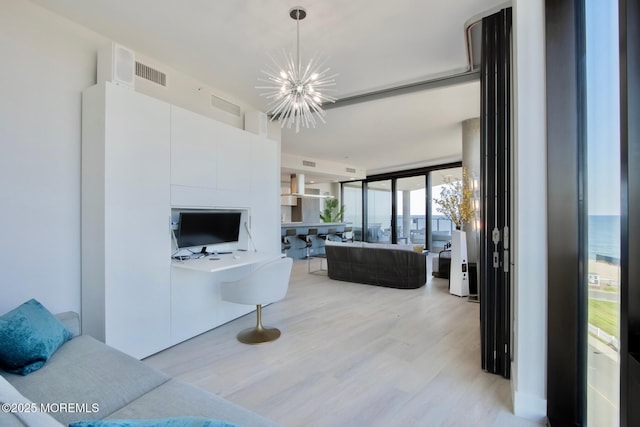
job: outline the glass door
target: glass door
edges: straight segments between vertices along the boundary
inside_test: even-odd
[[[392,243],[392,231],[391,227],[392,209],[392,180],[387,180],[375,181],[367,183],[367,193],[366,212],[367,216],[366,225],[367,229],[363,240],[369,242]]]
[[[596,2],[586,2],[586,74],[587,100],[586,104],[587,122],[586,154],[587,210],[587,263],[588,273],[586,285],[588,322],[587,355],[587,418],[589,426],[619,426],[620,372],[619,350],[620,340],[619,320],[620,316],[620,144],[618,30],[618,19],[617,2]]]
[[[344,222],[347,224],[342,238],[348,241],[362,241],[363,218],[362,191],[363,185],[361,181],[355,181],[353,182],[347,182],[342,185],[342,202],[345,207],[343,218]]]
[[[455,224],[446,217],[442,212],[440,207],[436,202],[440,197],[443,186],[447,180],[453,181],[462,179],[462,167],[453,168],[438,170],[430,173],[431,179],[431,193],[432,197],[431,204],[431,228],[430,251],[436,253],[441,252],[450,241],[452,230],[455,230]]]
[[[422,244],[426,249],[426,207],[427,203],[426,196],[426,175],[417,176],[397,179],[396,184],[396,229],[397,243],[414,244]]]
[[[451,232],[456,226],[442,214],[436,211],[437,206],[432,199],[439,196],[442,185],[448,177],[453,180],[462,180],[462,169],[459,162],[444,165],[406,172],[398,172],[381,175],[362,181],[342,183],[342,202],[345,206],[344,220],[353,224],[353,240],[376,243],[405,244],[424,245],[424,249],[434,252],[432,239],[436,241],[436,252],[442,249],[451,239]]]

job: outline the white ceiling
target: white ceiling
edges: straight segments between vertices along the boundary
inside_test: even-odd
[[[334,95],[338,99],[462,72],[467,69],[467,52],[465,46],[465,24],[504,6],[505,0],[322,0],[31,0],[35,3],[189,75],[214,88],[220,88],[259,110],[266,111],[266,102],[255,87],[268,60],[268,53],[278,56],[281,50],[294,51],[296,36],[296,22],[289,17],[291,7],[302,6],[307,10],[307,18],[300,22],[300,45],[302,61],[310,55],[326,55],[332,72],[338,73]],[[316,129],[302,129],[299,133],[285,128],[282,133],[282,151],[298,155],[346,163],[366,170],[371,174],[461,159],[461,121],[480,115],[479,83],[475,81],[449,87],[421,91],[327,110],[326,124],[320,123]]]

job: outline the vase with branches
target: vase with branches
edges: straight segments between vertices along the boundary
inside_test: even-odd
[[[468,223],[474,219],[474,212],[471,201],[473,194],[469,177],[464,167],[462,173],[462,179],[449,176],[445,177],[443,186],[441,191],[440,198],[433,199],[437,206],[437,210],[454,223],[457,229],[460,229],[463,224]]]

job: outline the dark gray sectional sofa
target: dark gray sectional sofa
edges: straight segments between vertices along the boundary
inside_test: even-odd
[[[388,287],[406,289],[415,289],[425,285],[427,280],[426,257],[423,253],[414,252],[412,245],[392,245],[360,243],[336,243],[328,241],[325,247],[328,275],[332,279]]]

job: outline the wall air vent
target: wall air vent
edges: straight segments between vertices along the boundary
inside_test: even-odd
[[[166,88],[166,74],[149,66],[136,61],[135,66],[135,74],[139,77],[158,84]]]
[[[212,106],[237,117],[241,117],[242,112],[240,106],[236,105],[231,102],[217,96],[211,93],[211,104]]]
[[[303,166],[312,167],[316,167],[316,163],[312,161],[303,160],[302,162]]]
[[[346,172],[351,173],[356,173],[356,169],[355,168],[347,167],[346,168]]]

